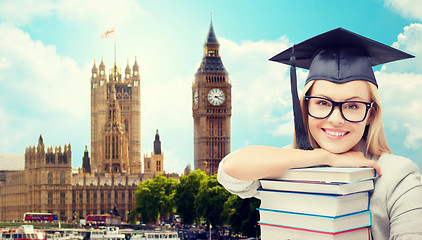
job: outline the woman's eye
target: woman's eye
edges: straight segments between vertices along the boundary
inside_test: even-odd
[[[331,107],[331,103],[328,101],[323,100],[319,100],[315,103],[319,106],[324,107]]]
[[[346,103],[344,107],[346,109],[350,110],[359,109],[360,107],[358,103]]]

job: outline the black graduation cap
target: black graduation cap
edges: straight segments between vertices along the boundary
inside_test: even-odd
[[[313,80],[327,80],[336,83],[343,83],[355,80],[363,80],[368,81],[378,86],[373,72],[372,67],[381,64],[408,58],[413,58],[414,56],[368,38],[362,36],[342,28],[337,28],[304,41],[274,56],[270,60],[290,65],[291,88],[295,123],[296,141],[297,146],[301,149],[309,150],[313,149],[308,141],[306,132],[304,126],[297,91],[296,66],[305,69],[310,69],[305,84]]]

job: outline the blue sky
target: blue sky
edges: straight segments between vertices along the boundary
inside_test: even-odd
[[[373,0],[337,1],[332,0],[262,1],[245,0],[241,1],[196,1],[192,0],[170,1],[98,0],[88,1],[76,0],[46,1],[24,0],[9,1],[1,0],[0,5],[0,127],[0,154],[24,153],[26,147],[37,143],[38,138],[41,133],[47,146],[53,146],[71,143],[73,154],[73,167],[80,167],[85,145],[90,146],[90,72],[95,60],[99,64],[102,56],[108,70],[113,64],[113,39],[100,39],[100,35],[114,24],[116,30],[117,64],[123,70],[128,62],[131,68],[136,58],[140,66],[141,82],[141,146],[143,155],[152,152],[155,130],[159,129],[164,153],[166,171],[181,173],[187,164],[193,165],[193,124],[191,106],[191,88],[195,73],[203,56],[203,45],[209,29],[211,11],[214,28],[221,45],[220,53],[233,86],[232,151],[253,144],[283,146],[291,143],[293,128],[287,67],[267,60],[293,44],[334,28],[342,27],[413,54],[416,58],[375,68],[384,112],[384,123],[388,141],[394,153],[410,158],[422,168],[422,125],[419,119],[422,115],[422,98],[419,92],[422,87],[422,3],[417,0]],[[302,87],[306,72],[298,70],[299,86]]]

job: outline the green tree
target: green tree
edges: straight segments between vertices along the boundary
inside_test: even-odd
[[[200,186],[201,182],[205,181],[208,177],[204,171],[198,169],[191,172],[186,176],[180,176],[180,182],[176,188],[176,193],[174,198],[175,204],[177,211],[182,219],[184,224],[190,225],[200,220],[196,213],[195,200],[199,191]]]
[[[173,198],[177,182],[174,178],[166,178],[162,175],[158,175],[153,180],[149,179],[141,183],[137,188],[135,193],[136,198],[135,202],[136,206],[136,212],[140,215],[140,219],[142,223],[147,223],[156,222],[159,217],[167,218],[174,210]]]
[[[210,223],[214,226],[220,226],[226,222],[222,213],[224,204],[229,198],[230,194],[224,187],[219,184],[216,177],[218,175],[214,175],[209,177],[206,181],[202,181],[197,197],[195,201],[196,210],[198,215],[206,220],[208,224]]]
[[[258,223],[259,217],[259,213],[257,209],[260,204],[260,200],[255,198],[249,198],[243,199],[235,195],[231,195],[227,201],[224,204],[223,216],[226,218],[227,222],[230,226],[233,233],[240,233],[246,236],[250,237],[259,236],[260,229]]]

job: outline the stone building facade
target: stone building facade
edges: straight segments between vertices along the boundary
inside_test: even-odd
[[[159,174],[164,174],[163,163],[164,159],[161,153],[161,141],[158,146],[159,154],[154,153],[153,157],[147,159],[147,163],[153,159],[156,167],[148,169],[146,176],[142,172],[140,148],[140,84],[139,67],[136,60],[131,70],[128,62],[123,76],[115,63],[108,76],[102,59],[99,67],[94,63],[91,74],[91,158],[86,146],[82,162],[82,168],[72,169],[72,153],[70,144],[56,147],[45,147],[43,139],[40,135],[37,145],[26,148],[24,170],[2,172],[0,182],[0,221],[22,220],[24,212],[43,212],[56,213],[59,220],[66,221],[76,220],[90,214],[103,214],[116,209],[123,220],[127,220],[129,211],[135,207],[135,188],[148,177],[153,177]],[[173,174],[168,176],[177,177]],[[157,163],[159,158],[159,169]]]

